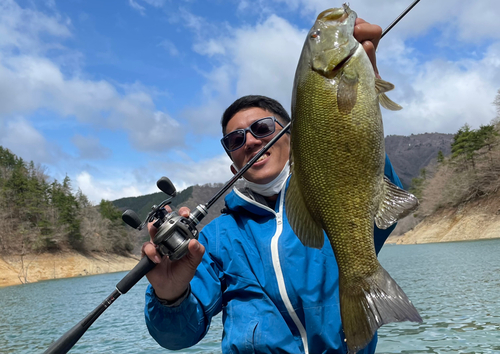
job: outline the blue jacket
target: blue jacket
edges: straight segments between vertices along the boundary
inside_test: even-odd
[[[279,196],[274,210],[256,202],[236,189],[226,196],[226,205],[229,212],[215,219],[201,230],[199,241],[206,247],[206,252],[191,284],[191,291],[187,298],[174,308],[160,304],[150,285],[146,293],[145,318],[150,333],[161,346],[170,349],[182,349],[196,344],[202,339],[208,330],[212,318],[222,310],[224,327],[222,339],[222,353],[347,353],[341,322],[339,305],[338,268],[330,243],[326,238],[322,249],[315,249],[303,246],[290,227],[284,208],[285,187]],[[374,237],[377,253],[394,227],[387,230],[375,229]],[[386,157],[385,174],[392,182],[401,187],[401,183]],[[374,353],[377,340],[376,335],[371,343],[360,353]]]

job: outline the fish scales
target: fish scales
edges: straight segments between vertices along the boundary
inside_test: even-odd
[[[359,248],[347,246],[351,243],[358,243],[366,254],[375,255],[373,243],[364,241],[366,233],[373,234],[373,223],[374,205],[370,208],[364,207],[373,203],[373,196],[381,193],[380,176],[383,172],[383,168],[385,156],[381,120],[367,119],[372,116],[380,116],[380,110],[374,97],[366,97],[369,91],[374,91],[374,79],[366,78],[361,79],[358,85],[361,96],[359,100],[371,101],[375,104],[356,106],[351,113],[343,114],[334,109],[337,105],[338,82],[326,82],[323,77],[314,71],[310,71],[298,91],[294,114],[308,119],[293,120],[292,135],[294,171],[302,182],[303,194],[310,196],[306,202],[313,215],[317,215],[322,227],[327,233],[331,242],[337,245],[337,250],[345,246],[345,252],[337,252],[337,262],[344,276],[359,276],[358,272],[351,272],[349,265],[354,264],[348,260],[358,257]],[[374,256],[363,259],[363,264],[356,264],[364,269],[364,274],[372,272],[378,262]],[[365,170],[358,168],[359,164],[366,166]],[[315,105],[308,105],[308,102],[315,102]],[[363,65],[371,65],[369,61]],[[331,173],[323,173],[324,169]]]
[[[287,214],[291,226],[304,245],[319,248],[323,246],[323,229],[332,245],[339,269],[339,285],[341,316],[348,348],[352,354],[368,344],[379,327],[387,323],[406,320],[421,321],[420,316],[401,289],[378,262],[373,241],[374,223],[381,228],[386,228],[415,209],[418,203],[415,197],[397,187],[383,177],[385,156],[383,126],[380,105],[395,110],[401,108],[385,96],[385,92],[393,88],[392,84],[376,78],[371,64],[363,48],[352,36],[356,14],[346,5],[340,9],[332,9],[322,12],[308,34],[296,71],[292,101],[291,154],[292,174],[285,202]]]

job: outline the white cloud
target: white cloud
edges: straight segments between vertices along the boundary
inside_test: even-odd
[[[257,94],[269,96],[277,100],[289,111],[290,103],[290,97],[296,65],[304,39],[305,31],[292,26],[289,22],[275,15],[273,15],[255,26],[231,29],[219,38],[200,39],[199,47],[204,43],[214,43],[214,48],[225,48],[223,50],[199,52],[209,56],[216,54],[219,61],[212,71],[206,74],[207,83],[203,88],[202,107],[186,110],[186,116],[195,132],[207,134],[220,134],[219,120],[225,108],[238,97],[249,94]]]
[[[177,190],[181,190],[195,184],[218,183],[224,182],[228,180],[233,176],[230,170],[231,161],[227,155],[223,154],[212,158],[196,162],[191,160],[186,156],[184,162],[172,162],[164,163],[160,162],[154,163],[154,166],[173,182]]]
[[[500,23],[498,19],[500,15],[500,8],[497,0],[483,0],[479,1],[459,0],[440,0],[438,1],[422,1],[417,4],[392,31],[390,35],[396,35],[405,38],[418,36],[432,28],[440,28],[448,32],[450,41],[460,40],[473,43],[492,38],[496,39],[500,38]],[[371,23],[379,24],[384,29],[397,18],[413,1],[389,0],[350,0],[349,4],[351,9],[357,12],[358,16]],[[319,13],[328,8],[341,6],[342,2],[333,3],[329,0],[275,0],[271,2],[281,4],[285,3],[288,9],[299,10],[304,17],[311,18],[311,24]]]
[[[379,68],[383,77],[396,85],[396,89],[389,93],[390,97],[403,106],[403,110],[398,112],[391,112],[383,110],[386,134],[394,134],[405,135],[428,132],[454,133],[462,126],[467,123],[474,128],[488,124],[495,116],[495,111],[492,103],[500,86],[500,42],[492,43],[478,60],[467,58],[458,60],[444,59],[439,58],[421,63],[413,58],[413,51],[406,47],[400,42],[394,42],[386,48],[388,54],[378,57],[381,59]]]
[[[412,133],[437,132],[444,133],[454,133],[467,122],[474,128],[487,124],[495,117],[495,110],[492,104],[499,86],[500,78],[500,65],[487,65],[487,63],[499,58],[496,54],[491,58],[490,54],[480,61],[464,60],[454,62],[439,60],[426,63],[416,76],[412,80],[413,93],[399,102],[405,110],[394,113],[384,113],[387,118],[386,133],[394,133],[408,135]]]
[[[42,134],[36,130],[33,126],[22,117],[18,117],[3,123],[0,118],[0,145],[6,147],[18,156],[23,158],[26,161],[35,161],[39,163],[51,163],[63,156],[59,149],[55,146],[46,141]]]
[[[81,122],[91,123],[112,129],[122,129],[128,133],[131,142],[138,150],[165,150],[183,144],[183,132],[178,123],[165,112],[157,111],[151,95],[141,90],[135,91],[131,88],[125,95],[119,94],[115,87],[106,81],[95,81],[83,79],[78,77],[70,78],[65,78],[60,69],[53,62],[46,58],[26,55],[0,58],[0,115],[6,116],[17,113],[24,114],[30,114],[39,109],[48,109],[63,117],[74,116]]]
[[[72,35],[69,29],[71,22],[68,18],[63,18],[59,15],[49,16],[37,11],[28,8],[24,9],[12,0],[2,0],[0,3],[0,49],[3,51],[16,49],[23,53],[29,52],[36,53],[54,46],[49,42],[43,42],[39,39],[41,35],[48,35],[60,38],[66,38]]]
[[[388,37],[384,38],[378,52],[379,68],[384,78],[396,84],[396,89],[388,95],[404,106],[404,110],[399,112],[383,111],[387,134],[405,134],[429,132],[456,132],[466,121],[474,127],[489,123],[494,116],[494,110],[491,104],[499,87],[500,52],[498,43],[492,41],[487,53],[476,53],[473,59],[451,59],[428,55],[403,38],[432,31],[441,37],[433,38],[433,45],[446,46],[451,58],[459,58],[452,52],[456,48],[463,50],[472,44],[480,44],[500,36],[500,22],[489,19],[500,17],[499,9],[492,0],[478,5],[460,0],[459,4],[450,0],[446,0],[431,4],[418,4]],[[195,131],[204,133],[221,134],[218,121],[224,109],[236,98],[246,94],[262,94],[278,99],[288,111],[293,80],[299,54],[305,35],[305,29],[298,29],[285,20],[272,14],[264,21],[250,27],[233,28],[223,36],[201,39],[202,43],[215,42],[225,47],[215,57],[213,51],[199,52],[220,60],[207,75],[207,83],[203,89],[203,106],[185,111],[187,116]],[[379,1],[353,0],[350,6],[371,23],[389,23],[409,5],[395,0]],[[316,13],[332,6],[328,1],[276,0],[287,3],[290,9],[301,9],[310,14],[312,22]],[[212,129],[198,130],[202,123],[212,123]],[[484,19],[486,27],[471,24],[479,19]],[[489,14],[480,14],[489,10]],[[448,13],[444,20],[443,13]]]
[[[129,0],[129,5],[135,10],[137,10],[143,17],[145,14],[145,7],[144,7],[140,5],[134,0]]]
[[[196,162],[191,160],[185,155],[185,162],[178,162],[152,161],[148,164],[148,167],[138,168],[134,170],[119,170],[95,171],[85,170],[77,174],[76,179],[75,188],[80,188],[84,194],[88,196],[93,203],[98,203],[102,199],[113,200],[125,197],[142,195],[159,192],[155,182],[162,176],[168,177],[173,183],[177,191],[179,191],[196,184],[217,183],[228,181],[232,176],[229,167],[231,163],[230,159],[225,154],[216,157]]]
[[[94,124],[105,128],[125,131],[134,147],[140,150],[164,151],[173,147],[182,145],[184,141],[183,131],[177,122],[166,113],[156,109],[151,93],[143,89],[140,84],[129,85],[123,94],[119,93],[113,84],[104,80],[96,81],[79,76],[78,71],[69,77],[63,74],[60,67],[52,60],[44,56],[42,48],[48,44],[38,38],[43,34],[64,38],[71,35],[68,21],[61,19],[59,15],[50,16],[27,8],[21,8],[11,0],[0,2],[0,118],[16,115],[29,115],[41,109],[48,110],[63,118],[73,115],[80,122]]]
[[[210,57],[214,56],[215,55],[224,55],[227,53],[223,44],[213,39],[209,39],[208,41],[199,42],[194,45],[193,48],[194,51],[202,55],[206,55]]]
[[[157,192],[158,191],[155,185],[141,185],[142,189],[136,184],[132,183],[133,180],[124,178],[110,179],[109,180],[103,179],[98,179],[94,177],[87,171],[83,171],[77,175],[76,180],[78,186],[94,205],[101,201],[101,199],[114,200],[125,197],[143,195]]]

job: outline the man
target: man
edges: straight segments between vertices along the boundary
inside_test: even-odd
[[[177,262],[161,259],[152,243],[146,243],[142,251],[159,265],[147,275],[151,284],[147,289],[145,313],[148,329],[158,343],[168,349],[181,349],[198,343],[208,331],[212,317],[223,311],[224,331],[222,341],[222,353],[346,353],[339,308],[338,267],[330,244],[326,239],[321,250],[303,246],[288,224],[284,202],[287,186],[290,136],[286,135],[276,142],[245,174],[246,186],[242,191],[235,189],[226,197],[226,212],[214,220],[201,231],[199,241],[192,240],[189,245],[189,254]],[[233,162],[231,168],[234,173],[243,166],[290,121],[288,114],[278,102],[264,96],[245,96],[234,102],[224,113],[221,121],[224,137],[221,142]],[[354,35],[363,45],[372,61],[376,74],[375,51],[381,32],[379,27],[357,19]],[[391,230],[375,230],[374,236],[377,253]],[[387,158],[384,174],[395,184],[402,186]],[[377,340],[376,335],[371,343],[359,353],[374,353]],[[178,213],[187,217],[190,211],[182,207]],[[150,226],[150,234],[155,235],[154,227]]]

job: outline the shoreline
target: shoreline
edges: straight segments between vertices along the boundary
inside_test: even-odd
[[[128,256],[123,256],[115,254],[98,253],[84,254],[73,251],[67,252],[31,254],[22,256],[16,255],[8,255],[0,257],[0,288],[10,286],[20,285],[28,283],[33,283],[44,280],[68,278],[117,272],[130,270],[139,262],[140,258],[132,255]]]
[[[425,218],[412,229],[400,236],[390,236],[386,243],[407,244],[417,244],[483,240],[500,238],[500,205],[495,194],[495,196],[474,201],[456,208],[444,208]]]
[[[384,245],[420,245],[425,244],[446,243],[467,242],[484,241],[491,240],[500,239],[500,236],[492,237],[470,238],[466,238],[447,240],[428,240],[420,242],[417,240],[412,240],[410,241],[404,238],[406,234],[395,236],[389,236],[389,238],[385,241]]]

